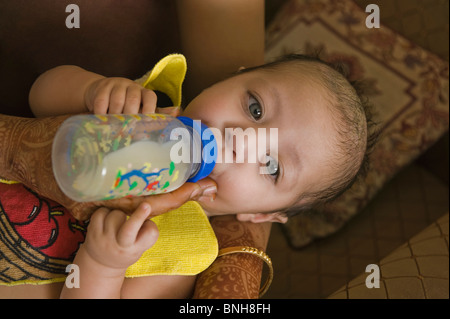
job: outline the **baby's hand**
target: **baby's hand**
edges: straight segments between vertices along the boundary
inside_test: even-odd
[[[85,103],[89,111],[90,111],[96,114],[123,114],[150,113],[155,113],[157,97],[153,91],[145,88],[131,80],[125,78],[115,77],[110,78],[105,78],[94,81],[87,88],[85,94]]]
[[[142,203],[127,220],[127,215],[120,210],[110,210],[106,208],[99,208],[92,216],[89,224],[85,243],[83,245],[85,250],[90,257],[98,263],[109,268],[120,269],[124,270],[137,261],[146,250],[153,246],[157,239],[158,235],[158,231],[156,225],[151,221],[147,219],[151,212],[151,206],[147,203]]]

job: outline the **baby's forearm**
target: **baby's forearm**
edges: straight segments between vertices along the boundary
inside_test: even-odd
[[[85,102],[85,93],[88,86],[95,81],[104,78],[102,75],[87,71],[79,67],[70,65],[64,65],[49,70],[44,73],[36,80],[31,89],[29,95],[29,103],[34,115],[39,117],[88,112]]]
[[[125,276],[126,269],[116,269],[105,266],[92,259],[82,245],[78,251],[73,263],[78,266],[80,278],[79,279],[80,288],[68,288],[66,284],[62,290],[60,297],[64,299],[106,299],[121,298],[121,291]]]

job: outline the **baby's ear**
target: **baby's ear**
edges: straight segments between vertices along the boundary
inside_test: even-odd
[[[257,213],[255,214],[237,214],[236,216],[239,221],[248,222],[258,223],[269,222],[274,222],[283,223],[283,224],[287,222],[288,218],[284,213]]]

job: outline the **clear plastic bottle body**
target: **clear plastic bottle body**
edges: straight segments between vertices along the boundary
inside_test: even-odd
[[[198,158],[198,151],[201,158],[201,147],[194,147],[201,144],[201,140],[189,128],[176,118],[167,115],[157,114],[137,115],[79,115],[71,117],[62,124],[54,139],[52,153],[52,162],[55,178],[62,191],[73,200],[82,202],[112,199],[129,196],[138,196],[158,194],[172,191],[186,182],[199,168],[200,162],[192,158]],[[181,148],[191,150],[188,161],[173,160],[172,148],[176,145],[176,149],[180,149],[180,144],[185,143]],[[172,131],[181,128],[189,132],[189,138],[174,139]]]

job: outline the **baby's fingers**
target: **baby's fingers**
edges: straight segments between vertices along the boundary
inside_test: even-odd
[[[107,86],[103,85],[95,89],[89,96],[86,104],[89,110],[96,114],[105,114],[107,113],[110,101],[111,88]]]
[[[127,88],[122,85],[118,84],[116,84],[111,90],[108,111],[109,114],[122,114],[125,106],[125,102],[127,97]]]
[[[157,97],[155,92],[151,90],[147,89],[141,89],[142,101],[142,108],[141,113],[145,114],[154,113],[156,108],[157,102]]]
[[[131,215],[130,217],[123,225],[120,229],[117,236],[117,242],[122,246],[131,246],[136,242],[138,235],[146,220],[149,216],[151,211],[151,206],[147,203],[141,203],[138,207]]]
[[[148,249],[153,246],[156,242],[158,238],[159,231],[156,225],[153,221],[149,220],[145,220],[137,236],[135,244],[139,247],[141,251],[144,251]]]
[[[123,112],[125,114],[138,114],[141,106],[142,99],[141,94],[141,87],[137,85],[131,85],[127,87],[126,92],[125,105],[124,103]]]
[[[100,207],[91,216],[88,228],[90,233],[95,233],[102,234],[104,230],[104,224],[106,217],[110,211],[108,208],[104,207]]]

